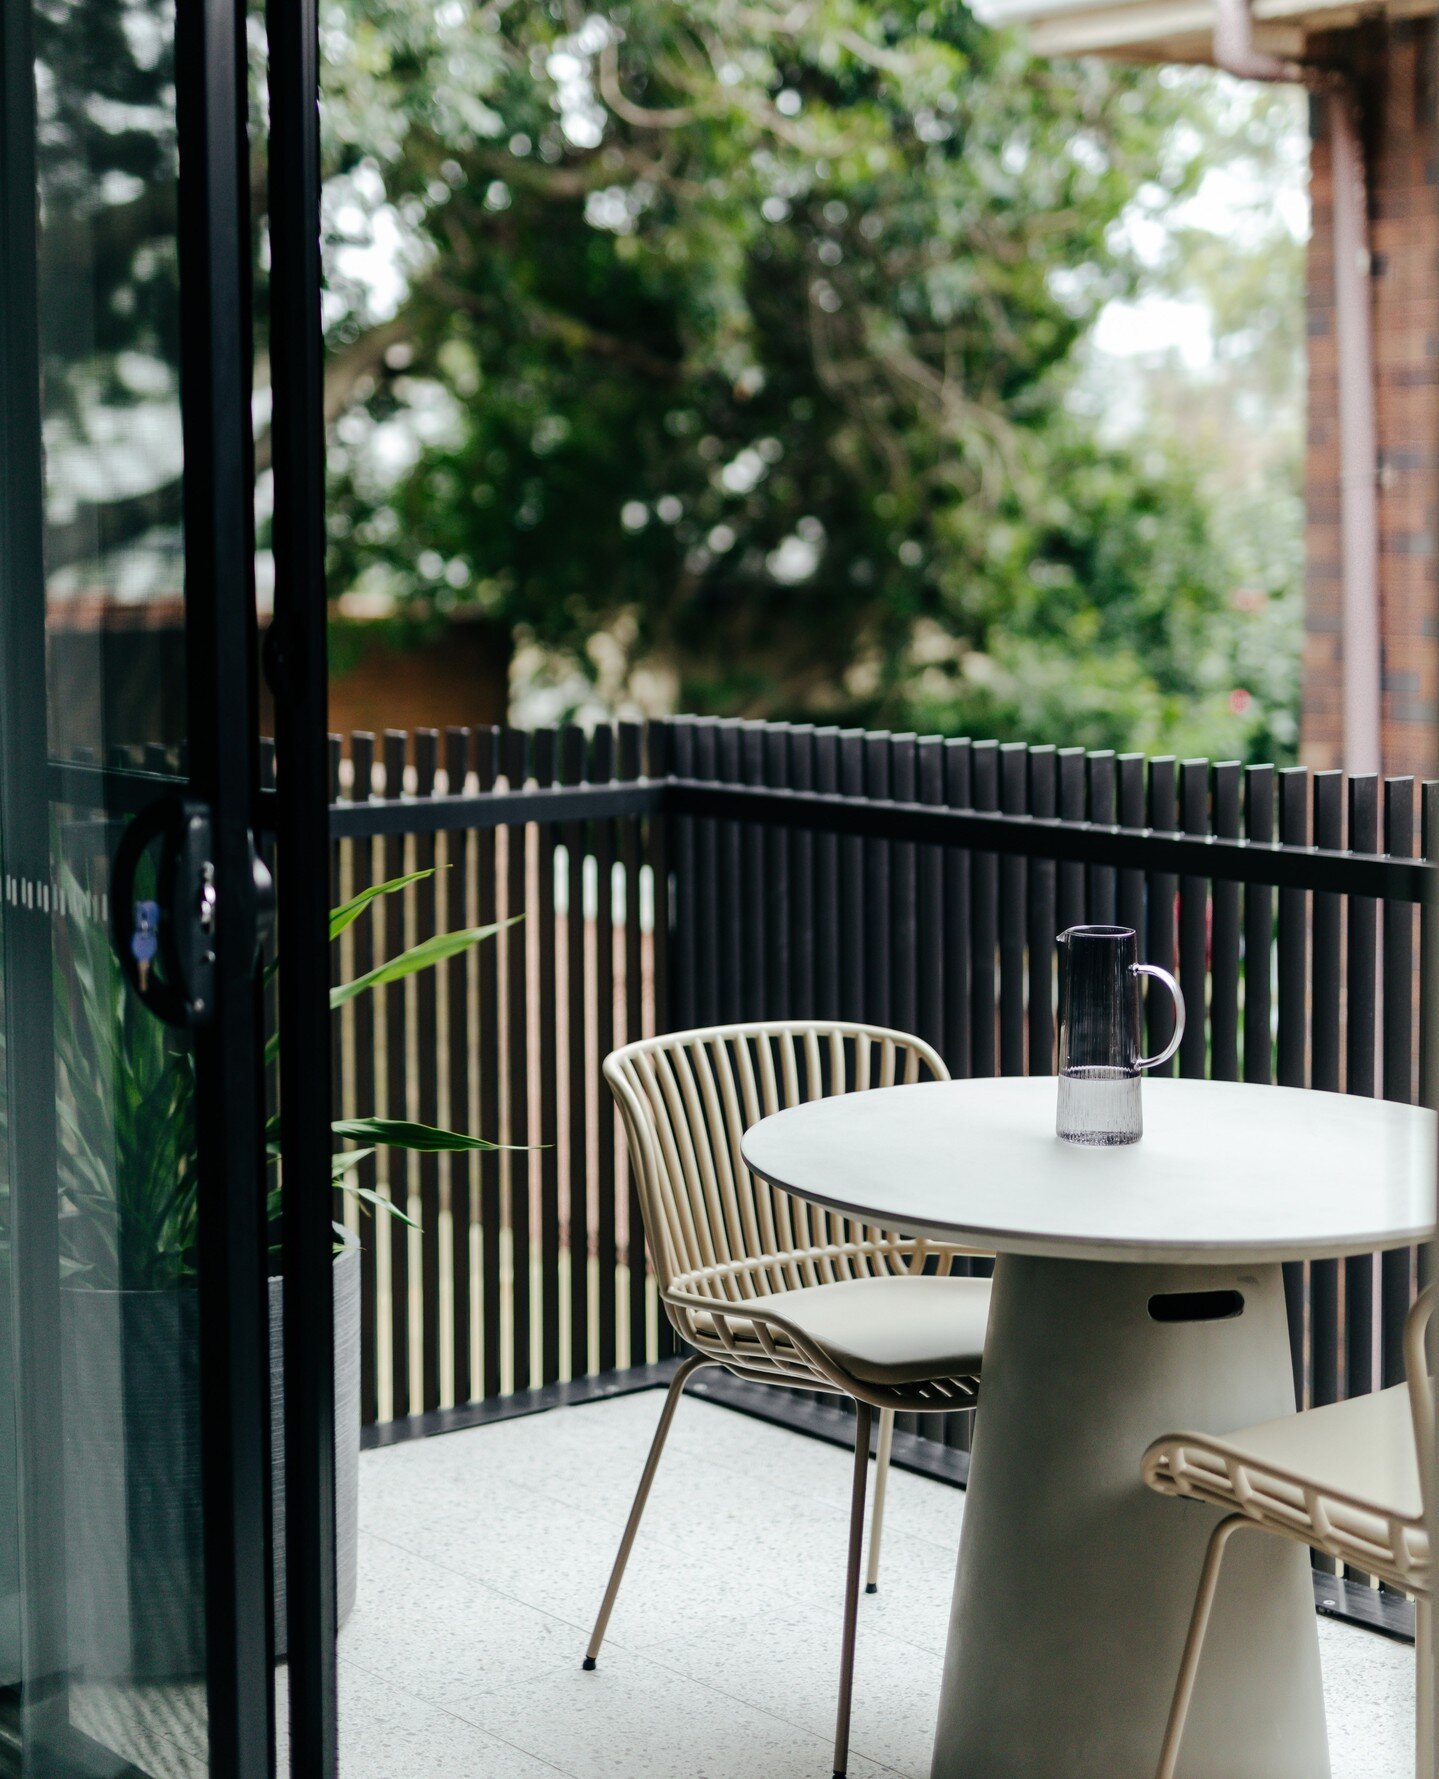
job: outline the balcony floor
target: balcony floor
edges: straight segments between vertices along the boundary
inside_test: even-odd
[[[682,1405],[597,1673],[582,1673],[579,1661],[661,1400],[651,1392],[379,1450],[361,1459],[361,1592],[340,1644],[343,1779],[612,1779],[825,1779],[830,1759],[849,1461],[845,1452],[696,1400]],[[881,1590],[861,1607],[851,1775],[926,1779],[963,1493],[897,1471],[891,1485]],[[1370,1633],[1320,1621],[1334,1779],[1398,1779],[1412,1770],[1413,1657],[1408,1649]]]

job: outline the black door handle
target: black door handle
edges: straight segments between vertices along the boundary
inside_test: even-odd
[[[206,804],[180,795],[158,799],[132,820],[122,837],[115,856],[111,902],[112,937],[123,973],[134,993],[154,1016],[175,1027],[192,1028],[205,1024],[213,1011],[215,963],[214,937],[220,915],[219,888],[215,876],[210,815]],[[136,899],[136,884],[144,853],[158,843],[154,897]]]

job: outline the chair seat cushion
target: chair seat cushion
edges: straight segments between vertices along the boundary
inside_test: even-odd
[[[1412,1415],[1407,1389],[1401,1385],[1233,1432],[1214,1442],[1289,1480],[1368,1503],[1385,1512],[1416,1520],[1423,1514]]]
[[[769,1294],[752,1299],[749,1307],[774,1312],[828,1352],[841,1367],[862,1382],[893,1386],[937,1378],[972,1376],[980,1370],[992,1286],[987,1279],[898,1275],[836,1282]]]

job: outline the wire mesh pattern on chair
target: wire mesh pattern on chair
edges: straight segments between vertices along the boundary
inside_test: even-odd
[[[1244,1515],[1267,1530],[1294,1539],[1411,1594],[1430,1591],[1430,1540],[1421,1520],[1313,1483],[1297,1474],[1258,1461],[1222,1441],[1184,1435],[1167,1438],[1147,1452],[1143,1471],[1145,1483],[1162,1493],[1194,1499]],[[1409,1427],[1409,1409],[1402,1386],[1384,1393]]]
[[[616,1095],[637,1168],[661,1300],[679,1336],[700,1353],[749,1379],[857,1396],[879,1408],[938,1413],[972,1406],[978,1385],[971,1372],[899,1382],[858,1378],[786,1312],[781,1294],[862,1280],[947,1275],[965,1250],[899,1235],[811,1205],[749,1173],[739,1147],[745,1128],[782,1108],[834,1094],[949,1078],[941,1057],[923,1040],[884,1028],[844,1022],[792,1021],[735,1025],[660,1037],[627,1046],[609,1058],[604,1071]]]

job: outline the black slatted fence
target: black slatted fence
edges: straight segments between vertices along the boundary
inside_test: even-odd
[[[784,724],[679,718],[641,728],[482,729],[350,737],[336,761],[335,894],[435,864],[437,875],[377,904],[344,938],[344,976],[441,930],[525,917],[443,968],[351,1002],[340,1015],[343,1106],[457,1125],[523,1148],[488,1156],[375,1157],[361,1180],[407,1205],[419,1228],[364,1218],[364,1415],[374,1424],[448,1413],[577,1380],[615,1378],[674,1354],[642,1263],[638,1211],[599,1061],[633,1035],[746,1018],[833,1015],[901,1025],[935,1044],[956,1076],[1053,1071],[1057,933],[1080,920],[1121,921],[1138,929],[1143,957],[1178,973],[1190,1011],[1178,1072],[1433,1102],[1435,918],[1423,904],[1439,839],[1439,783]],[[1297,1392],[1318,1404],[1400,1380],[1402,1322],[1428,1261],[1419,1250],[1288,1267],[1286,1278]],[[907,1428],[965,1450],[967,1418]],[[1151,1048],[1168,1042],[1169,997],[1155,995],[1147,1013]]]

